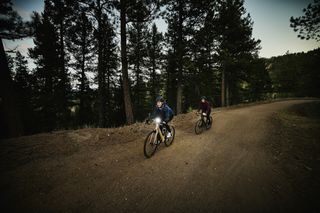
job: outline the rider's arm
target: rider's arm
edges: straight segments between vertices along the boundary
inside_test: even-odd
[[[154,107],[153,111],[150,116],[150,119],[152,119],[156,117],[157,115],[157,109],[158,108]]]
[[[167,106],[163,109],[164,111],[164,121],[167,122],[168,122],[169,118],[170,120],[170,115],[169,108]]]
[[[210,110],[210,104],[211,103],[207,102],[206,114],[208,114]]]

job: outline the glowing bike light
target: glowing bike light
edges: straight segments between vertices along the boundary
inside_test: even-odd
[[[158,116],[156,119],[155,117],[155,121],[158,125],[161,121],[161,120]]]

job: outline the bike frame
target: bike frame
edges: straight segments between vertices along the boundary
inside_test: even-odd
[[[156,135],[154,139],[155,140],[154,143],[156,143],[157,137],[159,133],[159,135],[162,143],[163,141],[164,143],[165,138],[163,134],[162,133],[161,129],[160,128],[160,124],[158,123],[156,123],[156,129],[155,127]]]
[[[207,119],[208,121],[207,116],[208,115],[204,116],[201,112],[201,119],[204,124],[205,124],[208,122]]]

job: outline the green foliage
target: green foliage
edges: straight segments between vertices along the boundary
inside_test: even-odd
[[[19,16],[17,12],[12,9],[12,4],[11,0],[2,0],[0,4],[0,38],[3,39],[7,39],[12,40],[26,37],[27,36],[31,35],[32,31],[28,28],[28,24],[27,22],[23,22],[21,16]]]
[[[37,98],[37,102],[35,107],[35,111],[38,112],[39,126],[40,130],[45,131],[50,131],[57,128],[57,118],[59,113],[58,110],[59,100],[57,94],[59,90],[59,62],[60,60],[58,51],[59,51],[58,37],[54,26],[47,10],[45,10],[42,15],[35,13],[33,14],[32,19],[33,27],[35,32],[33,42],[34,40],[35,47],[29,50],[30,57],[33,58],[37,67],[34,74],[36,81],[35,89]]]
[[[33,122],[35,117],[35,115],[32,109],[33,109],[34,102],[33,85],[34,87],[33,77],[29,72],[27,65],[28,63],[24,56],[18,51],[14,60],[15,73],[14,78],[14,86],[16,91],[18,95],[18,110],[20,111],[21,117],[23,123],[29,125],[24,125],[24,130],[26,134],[29,134],[34,132],[38,125]]]
[[[319,84],[320,86],[320,48],[305,53],[287,54],[283,56],[274,57],[267,60],[268,71],[272,80],[272,84],[274,92],[280,97],[287,96],[305,96],[320,97]]]
[[[129,70],[132,74],[132,83],[133,81],[132,88],[133,106],[134,112],[136,119],[142,119],[146,116],[144,114],[149,104],[146,101],[147,92],[146,83],[148,75],[147,74],[148,69],[147,64],[147,56],[148,52],[147,48],[148,32],[148,27],[146,22],[135,22],[130,26],[128,28],[128,43],[127,50],[128,54]]]
[[[260,46],[259,47],[260,40],[255,40],[252,36],[252,27],[253,23],[249,14],[246,15],[246,11],[243,4],[244,0],[224,0],[217,6],[219,15],[214,19],[216,28],[215,29],[218,36],[217,40],[219,44],[218,53],[219,62],[221,71],[224,72],[225,79],[222,79],[226,86],[226,94],[222,94],[222,96],[226,96],[227,105],[239,103],[241,99],[239,92],[240,90],[239,86],[241,81],[246,81],[247,73],[250,68],[252,59],[256,57]]]
[[[290,27],[292,27],[296,33],[297,31],[298,33],[298,37],[301,39],[307,39],[305,40],[314,39],[320,42],[320,0],[314,0],[314,2],[309,4],[307,7],[303,9],[304,15],[296,18],[292,17],[290,19]]]
[[[212,1],[208,0],[166,1],[125,1],[125,14],[125,32],[121,32],[121,63],[117,32],[119,1],[95,0],[86,0],[80,1],[46,0],[43,14],[33,13],[32,20],[33,37],[36,46],[28,51],[37,68],[31,71],[27,69],[25,58],[18,52],[11,67],[15,75],[15,86],[22,98],[19,104],[23,113],[23,122],[30,127],[26,133],[45,131],[63,128],[73,128],[85,126],[106,127],[122,125],[131,117],[128,104],[133,106],[135,120],[143,120],[151,108],[157,95],[162,94],[175,112],[188,112],[197,107],[201,96],[207,96],[213,107],[229,104],[262,100],[274,93],[281,97],[290,94],[297,96],[319,96],[319,49],[305,54],[292,54],[269,59],[262,59],[257,56],[260,41],[252,37],[252,21],[250,15],[246,13],[243,0],[226,0]],[[151,21],[158,14],[160,4],[165,9],[161,14],[168,24],[168,29],[164,36]],[[126,88],[126,73],[129,78],[128,84],[130,89]],[[29,125],[36,122],[35,126]]]
[[[158,32],[157,25],[153,24],[150,31],[148,33],[148,38],[150,38],[146,40],[147,44],[147,56],[146,67],[148,71],[148,79],[147,86],[149,89],[150,95],[150,99],[152,100],[147,100],[149,103],[154,101],[156,98],[161,92],[164,83],[161,77],[162,77],[160,72],[163,68],[164,57],[163,52],[164,39],[162,33]]]
[[[93,101],[92,94],[92,90],[90,89],[89,80],[87,76],[87,72],[93,72],[94,66],[92,62],[94,58],[93,50],[94,52],[93,28],[92,24],[86,15],[84,8],[76,8],[73,18],[74,24],[72,24],[67,32],[69,38],[66,42],[68,51],[70,52],[74,62],[70,63],[71,68],[75,69],[75,72],[73,76],[73,80],[77,82],[76,88],[77,90],[75,100],[79,100],[79,104],[77,112],[75,115],[78,125],[90,124],[90,125],[94,122],[93,117],[93,113],[91,103]]]

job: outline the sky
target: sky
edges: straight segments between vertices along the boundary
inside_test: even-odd
[[[297,17],[303,15],[302,9],[306,7],[308,4],[313,2],[313,0],[245,0],[244,6],[254,22],[253,27],[253,37],[261,40],[261,49],[258,56],[268,58],[274,56],[282,55],[289,51],[289,53],[304,52],[320,47],[320,43],[313,40],[308,41],[297,38],[297,35],[290,26],[290,22],[289,20],[291,16]],[[30,16],[33,10],[39,12],[43,11],[43,0],[12,0],[14,9],[26,20],[30,20]],[[5,50],[10,50],[15,49],[20,51],[23,55],[28,56],[28,50],[26,49],[33,47],[33,42],[31,38],[12,41],[4,40]],[[160,31],[165,32],[167,28],[167,24],[161,19],[155,21]],[[30,68],[34,68],[34,65],[30,59],[28,59]]]

